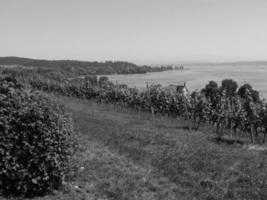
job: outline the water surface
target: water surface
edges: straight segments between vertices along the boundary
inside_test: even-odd
[[[123,83],[128,85],[132,87],[136,87],[141,88],[145,87],[147,83],[152,84],[160,84],[164,86],[171,84],[183,84],[183,82],[186,82],[187,86],[190,91],[199,90],[205,86],[211,79],[219,83],[224,79],[229,78],[233,79],[237,81],[240,86],[245,83],[249,83],[265,97],[267,97],[267,65],[214,65],[200,66],[194,65],[196,66],[186,66],[184,71],[175,70],[171,71],[159,72],[155,72],[144,74],[117,75],[108,75],[109,80],[114,82]]]

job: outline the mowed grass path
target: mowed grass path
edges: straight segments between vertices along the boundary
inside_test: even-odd
[[[250,151],[246,146],[238,144],[218,144],[211,139],[215,136],[210,129],[204,128],[200,131],[192,131],[186,128],[191,125],[184,120],[165,118],[156,118],[154,121],[149,113],[140,113],[124,108],[77,99],[65,97],[55,97],[72,113],[79,135],[80,147],[74,159],[75,167],[73,171],[73,180],[67,184],[66,190],[40,199],[86,199],[137,200],[186,200],[201,199],[205,200],[236,199],[267,200],[267,151]]]

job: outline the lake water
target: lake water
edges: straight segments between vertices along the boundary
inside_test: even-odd
[[[185,81],[187,86],[190,91],[199,90],[205,86],[210,80],[214,80],[220,84],[223,79],[230,78],[238,82],[239,86],[245,83],[251,84],[253,88],[257,90],[266,98],[267,96],[267,65],[221,65],[199,66],[184,66],[185,70],[181,71],[177,70],[161,72],[156,72],[144,74],[118,75],[108,75],[109,80],[120,83],[125,84],[132,87],[144,88],[147,82],[150,84],[160,84],[164,86],[171,84],[183,84]]]

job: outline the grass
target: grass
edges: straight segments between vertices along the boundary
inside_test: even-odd
[[[175,199],[184,200],[199,199],[203,200],[236,199],[267,200],[267,151],[236,143],[230,144],[223,141],[219,143],[214,140],[215,134],[209,128],[205,127],[198,131],[189,130],[190,123],[181,119],[172,119],[158,116],[154,121],[149,113],[142,113],[124,108],[104,104],[100,105],[89,101],[63,97],[56,97],[72,114],[79,133],[80,147],[74,159],[73,177],[65,186],[63,190],[44,197],[36,198],[41,200],[56,199],[76,200],[95,199],[128,200],[170,200]]]

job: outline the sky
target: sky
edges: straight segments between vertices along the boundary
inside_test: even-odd
[[[139,64],[164,64],[184,62],[222,62],[267,60],[267,0],[262,0],[0,0],[0,56],[15,56],[46,59],[69,59],[95,61],[117,60],[133,62]]]

